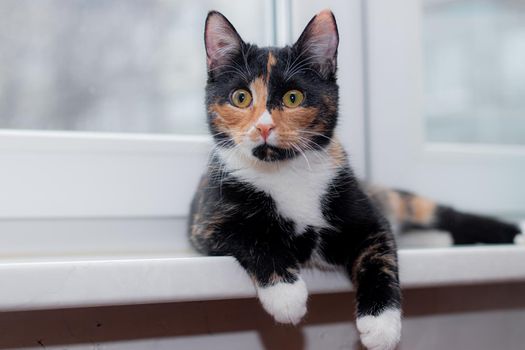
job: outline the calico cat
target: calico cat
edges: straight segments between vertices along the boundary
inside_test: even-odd
[[[359,182],[354,176],[345,152],[334,134],[338,116],[338,87],[336,80],[338,33],[335,17],[328,9],[317,14],[308,24],[295,44],[281,48],[261,48],[244,42],[231,24],[221,13],[211,11],[206,20],[205,35],[208,75],[206,90],[206,103],[209,128],[214,140],[214,147],[206,174],[202,178],[191,207],[189,233],[191,242],[198,251],[211,255],[229,255],[235,257],[253,279],[262,305],[278,322],[297,324],[305,314],[308,293],[300,272],[300,266],[343,267],[356,287],[357,310],[356,325],[364,345],[370,349],[393,349],[400,339],[401,323],[401,298],[395,240],[389,220],[400,229],[412,227],[437,228],[451,231],[456,243],[488,242],[493,243],[511,242],[519,231],[516,226],[490,219],[462,213],[410,193],[371,187]]]

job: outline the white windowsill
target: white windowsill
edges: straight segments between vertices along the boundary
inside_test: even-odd
[[[0,260],[0,278],[2,285],[0,292],[0,311],[14,311],[95,306],[188,301],[254,297],[255,293],[251,280],[232,257],[201,257],[188,252],[170,256],[161,256],[153,254],[148,256],[32,259],[27,260],[7,259]],[[400,276],[403,288],[427,287],[460,284],[505,282],[525,280],[525,248],[518,246],[478,247],[459,248],[401,249],[399,253],[400,265]],[[315,270],[305,270],[303,274],[311,293],[331,293],[351,290],[351,285],[342,272],[323,272]]]

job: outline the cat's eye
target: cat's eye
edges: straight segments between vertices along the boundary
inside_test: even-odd
[[[283,97],[283,102],[286,107],[290,108],[294,108],[300,105],[304,99],[304,96],[302,92],[298,90],[291,90],[287,92],[286,92],[284,96]]]
[[[231,103],[235,106],[239,108],[246,108],[251,105],[252,97],[250,93],[250,92],[244,89],[237,89],[232,93],[231,98]]]

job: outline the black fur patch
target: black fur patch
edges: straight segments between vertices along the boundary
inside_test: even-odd
[[[297,155],[297,151],[288,149],[281,148],[273,146],[266,144],[262,144],[253,149],[252,152],[253,155],[260,160],[273,162],[274,161],[279,161],[287,159],[293,158]]]
[[[506,223],[494,218],[478,215],[460,212],[450,207],[440,206],[437,211],[437,217],[436,228],[450,232],[453,238],[454,244],[473,244],[477,243],[498,244],[508,244],[513,243],[515,236],[521,232],[517,225]]]

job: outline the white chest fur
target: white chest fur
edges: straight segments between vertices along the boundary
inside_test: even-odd
[[[275,202],[279,214],[285,218],[292,220],[296,226],[296,233],[301,234],[307,226],[320,227],[326,227],[327,223],[322,213],[322,200],[337,172],[331,159],[324,154],[316,154],[312,152],[305,152],[305,157],[299,157],[282,163],[277,166],[259,166],[242,154],[223,149],[219,153],[228,171],[238,178],[253,185],[258,189],[270,195]]]

